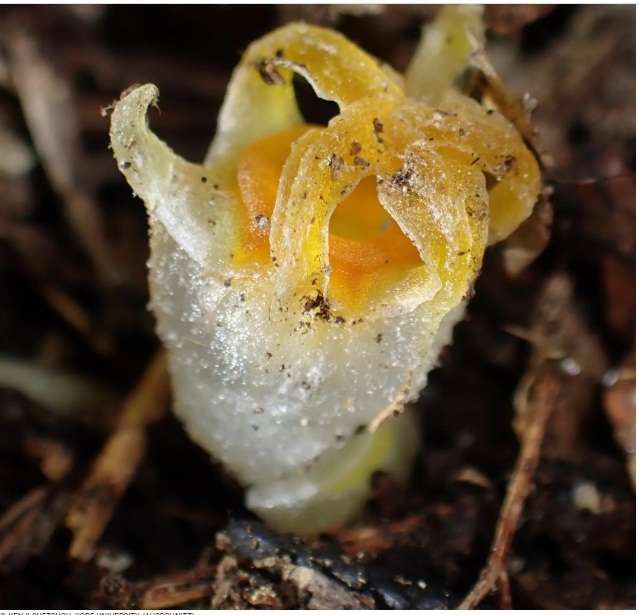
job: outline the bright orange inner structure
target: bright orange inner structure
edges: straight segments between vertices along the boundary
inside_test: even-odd
[[[331,268],[330,293],[343,304],[361,305],[363,300],[379,287],[396,281],[410,269],[423,264],[418,251],[379,202],[376,190],[376,177],[370,176],[362,180],[353,192],[336,208],[329,225],[329,256]],[[237,179],[240,196],[245,208],[243,212],[241,246],[234,256],[238,264],[270,263],[269,222],[273,212],[281,172],[290,151],[291,144],[312,126],[302,125],[265,138],[248,147],[238,158]]]

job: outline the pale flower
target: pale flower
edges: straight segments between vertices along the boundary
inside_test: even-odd
[[[478,8],[445,9],[426,37],[404,79],[335,32],[301,23],[288,24],[251,45],[234,73],[218,120],[218,132],[203,165],[185,162],[147,129],[146,108],[157,103],[158,91],[152,84],[136,88],[117,102],[112,119],[112,146],[122,172],[147,206],[150,228],[149,285],[160,336],[169,351],[175,409],[191,436],[246,486],[246,505],[277,528],[311,533],[338,526],[360,510],[369,492],[369,476],[382,469],[401,479],[407,475],[418,444],[418,427],[410,412],[394,416],[421,391],[443,345],[450,341],[452,326],[461,318],[487,244],[505,238],[529,216],[540,191],[539,167],[514,126],[505,117],[457,91],[452,84],[465,68],[481,23]],[[306,126],[298,109],[292,82],[294,72],[308,81],[319,97],[336,101],[340,112],[325,126]]]

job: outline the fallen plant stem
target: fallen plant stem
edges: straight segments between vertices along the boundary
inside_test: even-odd
[[[46,546],[64,514],[70,495],[68,489],[59,483],[53,483],[49,485],[35,488],[18,501],[8,508],[0,518],[0,573],[5,574],[22,566],[32,557],[41,553]]]
[[[528,405],[524,410],[531,420],[525,432],[520,452],[501,511],[489,559],[478,581],[457,609],[464,610],[473,609],[499,584],[503,589],[506,600],[510,602],[506,564],[515,530],[526,499],[533,485],[533,478],[539,461],[541,446],[546,425],[559,396],[561,388],[561,380],[557,374],[548,371],[541,374],[538,378],[524,382],[522,386],[530,398]]]
[[[66,524],[75,534],[68,552],[72,558],[87,561],[92,557],[97,542],[112,516],[113,512],[136,472],[145,454],[147,440],[146,427],[161,418],[166,411],[169,391],[165,352],[161,350],[150,363],[138,384],[126,400],[118,426],[108,439],[84,483],[77,493],[68,510]]]
[[[123,277],[102,230],[104,225],[97,203],[84,181],[83,154],[80,129],[71,86],[46,59],[34,36],[24,29],[16,31],[8,40],[9,67],[14,87],[22,105],[26,122],[32,136],[35,148],[52,187],[59,197],[69,224],[78,237],[102,279],[112,284],[121,282]]]
[[[459,606],[460,610],[473,609],[499,585],[503,608],[509,608],[511,604],[507,565],[514,534],[526,500],[533,486],[533,478],[541,456],[544,437],[547,431],[552,431],[551,414],[563,421],[563,426],[568,426],[570,438],[561,440],[559,448],[568,448],[577,436],[575,426],[582,417],[578,413],[579,391],[587,390],[588,380],[575,380],[576,377],[591,376],[596,380],[605,363],[605,356],[596,338],[592,336],[574,304],[572,284],[569,278],[562,274],[554,274],[547,280],[537,300],[530,329],[517,334],[532,343],[532,354],[527,372],[521,380],[514,397],[515,417],[513,425],[521,441],[521,447],[502,507],[488,561],[477,582]],[[573,368],[566,368],[566,360]]]
[[[213,595],[214,590],[212,581],[215,573],[215,567],[204,564],[200,564],[191,569],[178,571],[173,574],[135,583],[128,583],[118,574],[109,575],[103,579],[98,596],[99,601],[105,601],[109,608],[142,609],[146,610],[175,608],[196,601],[208,599]]]

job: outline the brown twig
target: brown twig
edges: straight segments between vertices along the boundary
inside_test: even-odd
[[[525,411],[531,419],[525,434],[520,452],[501,511],[488,563],[482,572],[479,580],[458,608],[462,610],[473,609],[499,584],[509,596],[507,573],[505,568],[515,530],[526,499],[532,487],[534,474],[539,461],[541,446],[546,425],[559,396],[562,381],[551,371],[547,371],[536,378],[525,382],[522,387],[529,399]]]
[[[161,350],[152,361],[138,384],[126,401],[118,427],[107,441],[88,476],[68,510],[66,523],[74,535],[69,551],[71,557],[85,561],[92,557],[95,545],[112,516],[114,510],[137,470],[146,452],[146,427],[163,416],[166,410],[169,392],[165,353]]]
[[[59,196],[69,223],[81,241],[103,279],[112,283],[121,281],[122,277],[103,232],[102,218],[94,198],[84,185],[81,172],[82,160],[80,132],[70,86],[53,68],[43,56],[34,38],[24,31],[18,30],[8,37],[9,63],[13,84],[23,107],[25,119],[31,132],[36,150],[53,188]]]
[[[526,500],[532,488],[534,475],[542,453],[542,444],[547,431],[552,432],[551,415],[557,420],[560,437],[555,438],[558,448],[576,448],[583,394],[591,382],[596,382],[605,364],[605,356],[599,342],[590,332],[574,305],[572,284],[566,276],[557,274],[549,277],[538,299],[530,329],[521,336],[533,343],[533,350],[530,365],[515,394],[515,415],[514,426],[521,439],[521,449],[502,507],[489,559],[477,583],[458,607],[463,610],[475,608],[498,584],[501,588],[502,602],[506,605],[510,604],[510,594],[506,567],[514,534]]]
[[[117,574],[106,576],[101,584],[97,598],[101,604],[104,600],[109,608],[139,609],[165,609],[178,607],[196,601],[210,598],[214,593],[213,582],[215,567],[205,564],[199,564],[192,569],[181,570],[173,574],[135,583],[129,583]]]
[[[46,486],[35,488],[5,511],[0,520],[0,572],[5,573],[20,567],[31,557],[40,553],[46,546],[64,514],[70,496],[68,488],[62,487],[60,483],[53,483]]]

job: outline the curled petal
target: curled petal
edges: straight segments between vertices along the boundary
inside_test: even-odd
[[[284,130],[301,123],[302,119],[297,107],[293,85],[293,76],[296,72],[310,83],[319,97],[336,102],[341,108],[363,97],[383,93],[397,97],[403,95],[402,78],[389,67],[382,65],[337,32],[301,23],[293,23],[278,29],[251,45],[233,75],[219,119],[217,135],[205,160],[205,165],[233,163],[240,151],[262,137]]]
[[[152,227],[156,222],[162,225],[179,245],[198,263],[220,276],[227,276],[231,268],[228,259],[229,248],[237,235],[237,208],[227,191],[228,177],[217,169],[209,169],[187,162],[177,155],[148,128],[147,111],[150,106],[157,106],[159,91],[151,84],[139,87],[128,93],[116,104],[111,121],[111,145],[120,169],[135,192],[144,200]]]
[[[316,287],[338,304],[364,312],[384,306],[385,314],[414,308],[418,303],[431,300],[443,286],[447,301],[441,306],[445,311],[460,301],[478,272],[486,244],[506,237],[530,215],[540,189],[540,178],[534,157],[508,122],[498,114],[489,113],[478,104],[466,98],[450,96],[436,110],[423,103],[379,95],[352,103],[324,129],[310,130],[295,142],[282,172],[271,224],[270,242],[273,261],[277,263],[280,293],[303,296]],[[351,281],[347,297],[343,291],[346,283],[338,284],[339,271],[330,256],[344,240],[330,234],[330,224],[342,204],[364,179],[375,177],[379,202],[418,251],[421,262],[414,261],[400,273],[382,264],[357,287]],[[350,243],[351,252],[366,251],[370,240]],[[360,215],[365,221],[375,205],[375,197],[368,205],[362,204]],[[381,255],[383,243],[379,240],[374,246]],[[389,231],[378,231],[378,239]]]
[[[424,99],[433,104],[437,104],[449,92],[463,72],[471,63],[471,55],[483,46],[484,38],[482,19],[483,8],[479,5],[458,5],[443,7],[434,22],[424,27],[424,32],[419,45],[405,73],[406,94],[412,98]]]

